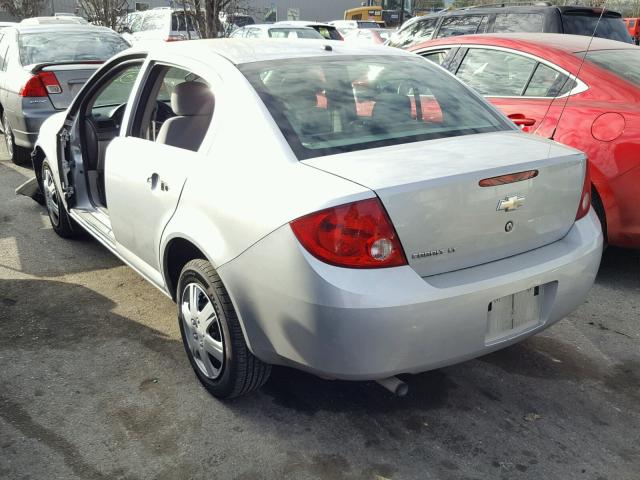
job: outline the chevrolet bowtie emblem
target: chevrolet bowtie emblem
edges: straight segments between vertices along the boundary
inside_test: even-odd
[[[497,211],[502,211],[509,212],[517,209],[523,206],[525,201],[526,196],[516,195],[512,195],[500,200],[497,207]]]

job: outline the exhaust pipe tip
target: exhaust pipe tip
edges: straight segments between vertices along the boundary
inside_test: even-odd
[[[409,388],[407,384],[395,376],[376,380],[377,383],[389,391],[393,394],[399,397],[403,397],[407,395]]]

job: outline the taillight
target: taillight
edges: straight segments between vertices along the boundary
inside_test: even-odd
[[[403,250],[393,226],[383,206],[378,198],[372,198],[319,211],[292,221],[290,225],[296,237],[308,252],[324,262],[341,267],[354,268],[377,268],[401,266],[407,264]]]
[[[591,207],[591,185],[589,163],[587,160],[585,170],[585,176],[583,186],[577,213],[576,216],[576,220],[583,218],[589,211]]]
[[[40,72],[39,74],[32,76],[20,90],[19,95],[23,97],[45,97],[49,94],[57,94],[62,93],[62,89],[54,72]]]

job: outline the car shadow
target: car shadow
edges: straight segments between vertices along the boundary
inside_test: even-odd
[[[15,189],[29,178],[22,173],[0,162],[0,176],[3,184],[12,187],[0,189],[0,244],[4,254],[0,256],[0,266],[13,271],[41,277],[53,277],[82,272],[112,268],[123,264],[97,242],[84,235],[75,240],[65,240],[55,234],[50,225],[46,209],[31,199],[13,194]]]

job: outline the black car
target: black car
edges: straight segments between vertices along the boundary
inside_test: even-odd
[[[629,43],[633,43],[619,12],[598,8],[579,6],[556,6],[548,4],[524,6],[504,5],[473,7],[441,12],[411,19],[404,24],[392,37],[387,45],[402,48],[427,40],[449,36],[482,33],[499,33],[532,32],[561,33],[592,36],[602,13],[595,36]]]

